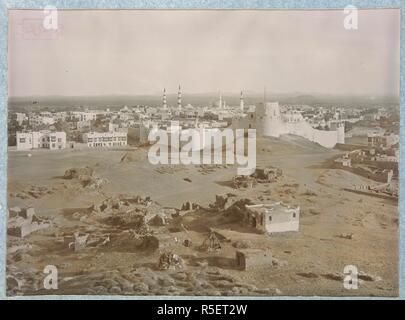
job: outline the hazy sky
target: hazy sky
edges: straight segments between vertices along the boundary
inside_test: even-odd
[[[268,92],[280,93],[289,92],[344,94],[369,94],[374,95],[399,93],[399,27],[400,23],[399,10],[360,10],[358,30],[346,30],[343,26],[344,13],[340,10],[331,11],[142,11],[58,11],[59,31],[53,39],[43,39],[26,28],[33,21],[41,22],[43,11],[9,11],[9,96],[47,95],[99,95],[118,94],[129,95],[159,93],[165,87],[168,92],[176,92],[178,84],[182,85],[184,93],[225,91],[237,93],[240,89],[261,92],[265,85]]]

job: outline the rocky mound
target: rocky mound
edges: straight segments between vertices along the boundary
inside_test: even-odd
[[[85,166],[87,167],[75,168],[71,168],[66,170],[63,176],[64,179],[73,180],[78,180],[82,186],[91,189],[97,189],[108,182],[107,179],[102,178],[98,177],[94,174],[94,170],[92,168]]]

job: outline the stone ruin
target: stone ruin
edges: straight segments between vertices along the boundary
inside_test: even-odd
[[[35,211],[33,207],[23,208],[15,207],[9,209],[9,216],[7,232],[9,236],[10,235],[22,238],[28,235],[33,232],[47,228],[51,226],[51,223],[47,220],[39,218],[35,215]]]
[[[149,196],[135,196],[129,195],[121,194],[114,197],[109,197],[104,200],[98,205],[93,205],[91,209],[97,213],[112,213],[115,211],[125,210],[129,207],[137,206],[139,207],[143,206],[144,207],[150,207],[153,203]]]
[[[110,247],[128,247],[128,250],[144,250],[153,251],[164,248],[171,245],[182,244],[184,239],[177,239],[175,242],[175,236],[166,232],[166,228],[151,228],[166,226],[172,218],[178,216],[179,212],[178,209],[162,207],[158,203],[151,200],[149,196],[139,196],[124,194],[118,194],[118,195],[107,198],[96,204],[77,212],[72,215],[78,218],[86,217],[86,221],[96,222],[109,227],[100,233],[90,232],[90,236],[87,240],[86,234],[82,234],[76,233],[69,238],[69,248],[76,251],[88,247],[98,247],[108,245]],[[113,232],[106,233],[105,230],[113,230]]]
[[[235,220],[242,220],[245,215],[246,208],[245,205],[253,204],[253,200],[246,198],[241,198],[231,193],[222,194],[216,195],[216,199],[215,203],[210,205],[211,209],[221,212],[228,218]]]
[[[243,175],[239,176],[240,175],[236,176],[232,179],[232,184],[233,188],[238,189],[242,188],[246,189],[250,189],[254,188],[257,184],[257,183],[256,179],[252,176],[247,176]]]
[[[242,188],[247,189],[251,189],[255,187],[259,183],[272,183],[277,181],[283,174],[282,170],[278,168],[270,167],[266,167],[262,168],[256,168],[255,172],[250,175],[238,175],[232,178],[232,187],[236,189],[240,189]]]
[[[226,210],[234,204],[238,199],[235,194],[229,193],[226,193],[222,194],[217,194],[216,196],[215,203],[210,205],[211,208],[221,211]]]
[[[181,211],[192,211],[197,210],[201,207],[198,204],[190,202],[191,201],[188,201],[184,203],[183,204],[181,208]]]
[[[166,252],[168,253],[162,253],[159,258],[158,265],[159,270],[174,270],[183,269],[184,265],[183,261],[180,256],[171,252]]]
[[[97,189],[108,182],[107,179],[101,178],[94,175],[94,171],[92,168],[88,167],[83,167],[81,168],[71,168],[65,171],[63,178],[68,180],[77,179],[83,187],[85,187],[91,189]]]
[[[65,179],[80,179],[80,177],[89,177],[93,176],[94,171],[92,168],[88,167],[84,167],[80,168],[71,168],[66,170],[63,177]]]
[[[83,233],[77,232],[75,233],[74,234],[74,242],[69,243],[69,248],[74,249],[74,251],[79,251],[85,248],[89,237],[89,234],[87,233]]]
[[[217,251],[221,250],[221,245],[220,241],[217,236],[215,232],[211,231],[207,238],[204,241],[201,246],[201,249],[208,252]]]
[[[107,219],[110,224],[134,227],[140,227],[141,225],[162,226],[166,225],[173,217],[177,215],[177,210],[172,208],[163,208],[157,203],[151,200],[150,197],[142,196],[120,195],[108,198],[102,201],[100,204],[91,206],[89,209],[90,210],[98,215]]]
[[[255,172],[252,176],[256,178],[257,182],[261,183],[276,182],[278,178],[282,176],[283,174],[282,169],[271,167],[265,167],[263,168],[256,168]]]

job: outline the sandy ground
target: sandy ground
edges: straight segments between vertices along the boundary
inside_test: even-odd
[[[122,149],[9,152],[8,165],[8,180],[9,206],[34,207],[38,216],[51,218],[57,227],[31,234],[23,239],[8,238],[8,273],[15,278],[22,277],[27,284],[21,292],[9,290],[8,294],[50,294],[40,287],[44,265],[57,265],[62,283],[53,294],[138,294],[275,295],[398,296],[398,204],[392,201],[347,192],[342,189],[357,184],[373,184],[373,182],[345,171],[325,168],[321,164],[338,153],[293,136],[286,136],[280,139],[264,139],[257,141],[258,165],[270,165],[283,169],[283,177],[274,183],[259,184],[253,189],[233,189],[228,183],[236,173],[236,166],[215,168],[208,172],[197,166],[176,166],[162,167],[151,165],[147,160],[147,150],[131,148]],[[228,239],[219,253],[203,253],[193,247],[178,246],[172,249],[187,263],[186,275],[155,270],[160,251],[147,254],[131,249],[104,249],[76,253],[55,245],[56,233],[70,234],[78,230],[90,230],[91,224],[73,219],[63,214],[67,209],[87,207],[119,193],[150,196],[163,207],[180,208],[183,203],[190,201],[205,207],[214,202],[216,194],[230,192],[245,198],[280,201],[301,207],[299,232],[267,236],[221,220],[218,213],[201,211],[193,212],[172,223],[175,227],[182,223],[188,230],[192,243],[198,245],[203,242],[210,227],[215,228]],[[232,267],[236,249],[232,244],[245,239],[252,248],[268,248],[280,263],[276,266],[250,271],[241,271]],[[60,178],[66,169],[85,166],[94,168],[96,175],[109,181],[98,190],[87,190]],[[345,265],[355,265],[359,270],[374,277],[374,281],[361,281],[358,290],[346,290],[341,279],[335,280],[330,274],[342,274]],[[49,191],[37,197],[18,197],[21,193],[43,186]],[[199,290],[195,283],[196,277],[202,279],[210,290]],[[30,245],[31,249],[15,250],[16,245]],[[228,286],[220,285],[221,277],[233,284]],[[121,285],[104,284],[107,278]],[[341,238],[341,234],[353,234],[352,239]],[[208,261],[208,267],[197,262]],[[132,288],[127,291],[123,281]],[[184,277],[183,284],[177,277]],[[96,281],[99,285],[91,290]],[[127,160],[120,161],[126,154]]]

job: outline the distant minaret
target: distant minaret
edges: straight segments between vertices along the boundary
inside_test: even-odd
[[[241,91],[240,98],[240,108],[243,113],[244,110],[244,104],[243,91]]]
[[[167,106],[166,91],[164,87],[163,94],[163,109],[166,110],[167,110]]]
[[[219,95],[219,108],[222,108],[223,104],[222,106],[222,94],[220,90]]]
[[[263,96],[263,104],[265,105],[266,104],[267,96],[266,87],[264,87]]]
[[[178,110],[181,111],[182,107],[182,99],[181,88],[179,84],[178,93]]]

